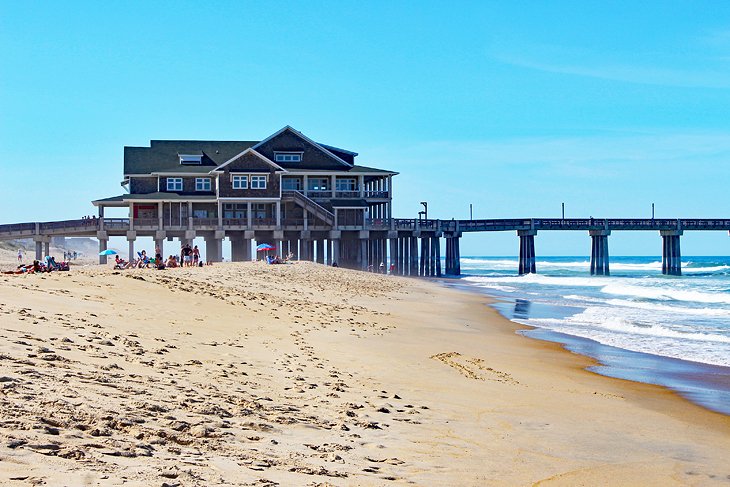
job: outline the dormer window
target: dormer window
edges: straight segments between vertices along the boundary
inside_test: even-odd
[[[275,152],[275,162],[279,163],[280,162],[301,162],[302,158],[302,152]]]
[[[179,154],[180,164],[183,165],[200,165],[202,161],[202,154]]]

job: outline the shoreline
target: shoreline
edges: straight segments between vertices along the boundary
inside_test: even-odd
[[[592,339],[568,334],[525,324],[513,320],[508,317],[508,305],[513,305],[515,300],[489,294],[479,287],[466,282],[462,283],[458,279],[453,282],[438,280],[444,285],[487,297],[491,308],[496,310],[503,318],[516,325],[516,333],[535,340],[560,344],[565,351],[590,358],[593,362],[584,369],[606,378],[622,379],[633,382],[658,386],[676,394],[680,397],[712,412],[730,416],[730,367],[721,366],[628,350],[604,344]]]
[[[30,485],[34,481],[113,485],[124,480],[138,486],[163,483],[248,485],[264,481],[281,484],[376,485],[414,483],[420,485],[548,485],[583,484],[626,485],[724,484],[727,480],[726,452],[730,447],[730,418],[697,406],[661,387],[599,376],[585,369],[593,359],[567,351],[559,344],[523,337],[514,331],[521,328],[488,305],[485,295],[452,288],[433,281],[365,273],[301,262],[282,266],[228,263],[192,269],[114,271],[97,267],[47,275],[0,277],[0,310],[4,316],[0,354],[5,369],[0,407],[6,420],[0,423],[0,481],[26,476],[12,485]]]

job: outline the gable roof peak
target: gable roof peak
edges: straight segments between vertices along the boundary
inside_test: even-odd
[[[224,167],[228,165],[239,158],[244,156],[249,153],[252,154],[273,167],[277,170],[287,172],[286,170],[257,151],[253,147],[249,147],[244,150],[227,161],[215,168],[212,172],[219,171]]]
[[[251,149],[256,149],[287,130],[292,132],[296,135],[315,147],[338,162],[349,168],[353,166],[352,165],[321,145],[289,125],[286,126],[260,142],[254,145]]]

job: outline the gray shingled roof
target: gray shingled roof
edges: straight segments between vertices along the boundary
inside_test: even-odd
[[[206,173],[258,143],[257,141],[194,141],[172,140],[152,140],[149,147],[124,147],[124,175],[175,172]],[[368,173],[397,174],[396,172],[356,165],[350,168],[343,167],[343,172],[354,173]],[[180,165],[179,155],[192,155],[195,154],[203,154],[201,165],[189,164]]]
[[[164,140],[152,140],[149,147],[124,147],[124,174],[148,174],[154,172],[171,171],[175,170],[181,172],[196,168],[203,172],[203,168],[208,167],[207,172],[222,164],[257,143],[256,141],[186,141]],[[201,165],[180,165],[179,154],[193,154],[202,152],[204,155]]]

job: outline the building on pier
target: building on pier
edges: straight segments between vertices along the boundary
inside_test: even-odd
[[[230,238],[233,260],[251,260],[253,241],[275,243],[281,254],[292,253],[299,258],[354,267],[365,267],[368,254],[371,262],[387,261],[381,241],[392,228],[393,171],[357,165],[355,152],[316,142],[290,126],[285,127],[262,141],[208,141],[152,140],[149,147],[124,147],[123,185],[128,193],[93,201],[99,209],[100,227],[97,235],[103,246],[110,236],[126,236],[130,254],[134,256],[134,242],[139,236],[153,237],[160,248],[164,248],[164,241],[176,238],[186,242],[198,237],[205,238],[207,260],[221,261],[223,238]],[[129,219],[104,219],[104,210],[110,207],[128,208]]]

